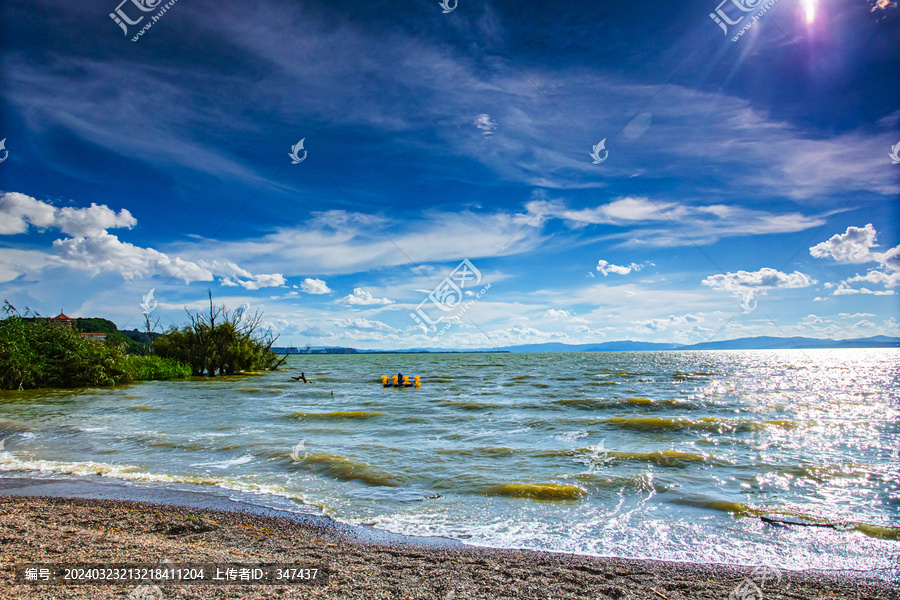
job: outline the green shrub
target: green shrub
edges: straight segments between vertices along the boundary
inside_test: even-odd
[[[99,341],[82,337],[78,329],[39,318],[24,319],[7,301],[3,309],[7,316],[0,321],[0,389],[19,390],[47,387],[65,388],[111,386],[143,380],[184,378],[205,373],[211,376],[274,368],[281,364],[271,348],[275,338],[260,331],[261,314],[245,315],[241,311],[231,312],[223,307],[213,307],[211,294],[209,314],[189,315],[191,324],[181,329],[174,328],[154,341],[155,356],[127,356],[125,344],[113,339]]]
[[[44,319],[26,322],[16,314],[0,321],[0,388],[18,390],[46,387],[59,387],[63,388],[109,386],[127,382],[129,378],[125,370],[126,355],[123,346],[105,343],[83,338],[77,330],[67,326],[53,324]]]
[[[230,311],[223,306],[215,307],[210,294],[209,313],[188,314],[190,324],[180,329],[174,327],[153,341],[153,348],[156,355],[190,365],[193,374],[214,376],[275,368],[280,364],[276,355],[270,349],[275,340],[271,335],[260,330],[261,316],[258,312],[252,315],[246,315],[241,311]]]
[[[182,379],[192,375],[190,366],[175,360],[154,355],[148,356],[128,356],[126,362],[126,371],[131,381]]]

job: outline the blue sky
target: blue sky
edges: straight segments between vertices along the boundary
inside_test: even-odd
[[[108,317],[125,329],[143,325],[142,300],[151,289],[160,328],[185,322],[184,309],[202,307],[208,288],[222,304],[259,309],[281,344],[398,348],[423,346],[469,348],[545,342],[589,343],[627,339],[688,343],[761,335],[823,337],[898,335],[900,166],[888,156],[900,139],[900,8],[883,0],[738,0],[678,3],[489,2],[462,0],[448,13],[436,1],[215,3],[206,0],[94,2],[88,7],[58,0],[6,1],[2,7],[2,123],[6,159],[0,165],[0,292],[20,310]],[[465,259],[478,273],[446,297],[433,294]],[[289,153],[302,138],[305,160],[294,165]],[[109,16],[117,10],[134,23],[125,31]],[[724,32],[709,15],[717,11],[733,23]]]

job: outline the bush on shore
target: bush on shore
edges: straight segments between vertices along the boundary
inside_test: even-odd
[[[211,294],[209,313],[188,314],[191,323],[181,329],[173,328],[156,339],[153,344],[155,355],[143,356],[128,356],[124,344],[112,340],[100,341],[83,338],[77,328],[56,324],[45,318],[24,318],[7,302],[3,308],[7,316],[0,321],[0,389],[19,390],[49,387],[66,388],[112,386],[136,381],[174,379],[206,374],[212,376],[277,368],[282,363],[270,349],[276,338],[260,329],[261,314],[245,315],[243,310],[229,311],[224,306],[214,307]]]
[[[276,339],[260,328],[261,316],[259,312],[249,316],[241,310],[230,311],[224,306],[215,307],[210,293],[208,313],[187,314],[191,323],[180,329],[173,327],[153,342],[154,351],[157,355],[190,365],[193,375],[206,375],[210,376],[236,374],[241,372],[272,369],[281,364],[271,348]]]
[[[83,338],[77,330],[70,327],[51,324],[44,319],[26,323],[18,316],[10,316],[0,321],[0,388],[18,390],[46,387],[85,387],[110,386],[129,381],[125,366],[126,355],[123,347]]]
[[[0,321],[0,390],[20,390],[51,387],[62,388],[114,386],[144,379],[163,379],[189,377],[191,373],[189,367],[176,361],[152,356],[128,357],[123,344],[98,341],[82,337],[78,329],[53,323],[46,319],[25,320],[7,303],[5,310],[7,316]]]

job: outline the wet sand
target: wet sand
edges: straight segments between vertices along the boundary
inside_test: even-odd
[[[173,502],[179,496],[169,491],[169,501],[152,503],[103,498],[64,498],[35,495],[41,485],[26,486],[0,485],[0,598],[86,598],[95,599],[128,598],[248,598],[421,599],[506,598],[539,599],[584,598],[725,600],[737,589],[752,590],[747,579],[759,577],[748,567],[602,558],[542,552],[472,548],[447,540],[408,538],[346,526],[322,516],[279,516],[277,511],[210,508],[197,508],[197,499],[184,494],[185,506]],[[15,566],[27,563],[77,563],[113,564],[284,563],[322,566],[327,572],[327,583],[316,585],[162,585],[157,592],[147,587],[136,594],[134,585],[29,585],[16,580]],[[771,577],[764,584],[764,599],[846,598],[879,600],[900,598],[898,586],[867,575],[782,571],[780,582]],[[734,600],[760,600],[738,592]]]

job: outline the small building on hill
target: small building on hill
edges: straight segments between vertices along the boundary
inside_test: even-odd
[[[59,315],[50,319],[51,323],[65,326],[72,327],[75,321],[75,320],[71,318],[66,315],[61,311]]]
[[[106,333],[88,333],[82,332],[81,337],[90,339],[98,341],[104,341],[108,338]]]

